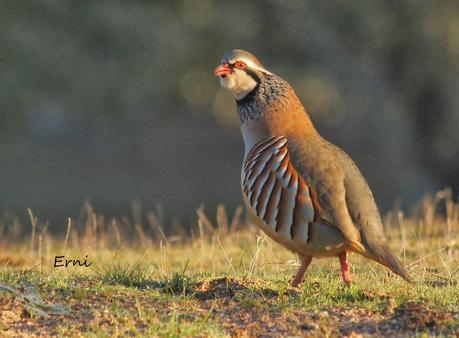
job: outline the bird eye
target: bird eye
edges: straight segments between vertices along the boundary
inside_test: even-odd
[[[246,64],[242,61],[236,61],[235,63],[235,67],[239,69],[243,69],[247,68]]]

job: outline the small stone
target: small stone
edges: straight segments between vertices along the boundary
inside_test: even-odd
[[[322,318],[328,318],[329,316],[329,315],[328,311],[322,311],[319,313],[319,317]]]
[[[300,325],[300,330],[305,331],[310,331],[317,330],[319,329],[319,325],[313,322],[309,323]]]

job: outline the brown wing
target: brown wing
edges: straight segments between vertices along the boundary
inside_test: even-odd
[[[289,145],[290,155],[292,165],[308,184],[315,200],[318,205],[317,210],[319,213],[318,218],[324,222],[335,227],[342,232],[345,237],[359,249],[363,249],[360,243],[360,233],[358,228],[354,224],[348,210],[346,203],[345,173],[336,157],[336,152],[333,145],[320,138],[310,140],[292,140]]]

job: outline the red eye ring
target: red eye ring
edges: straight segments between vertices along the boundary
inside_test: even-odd
[[[234,65],[235,68],[242,69],[246,69],[248,68],[246,64],[242,61],[236,61]]]

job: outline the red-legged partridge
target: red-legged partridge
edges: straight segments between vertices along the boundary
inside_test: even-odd
[[[344,283],[349,285],[350,279],[346,253],[352,251],[382,264],[409,282],[410,277],[398,259],[390,250],[384,235],[380,215],[371,192],[364,178],[350,157],[340,149],[327,141],[318,134],[299,99],[290,85],[283,79],[267,70],[255,56],[243,50],[232,50],[225,54],[214,73],[219,76],[221,85],[231,91],[235,96],[241,129],[245,145],[245,156],[241,176],[243,197],[248,209],[261,229],[277,242],[299,255],[302,263],[292,282],[293,287],[301,282],[312,257],[339,257]]]

